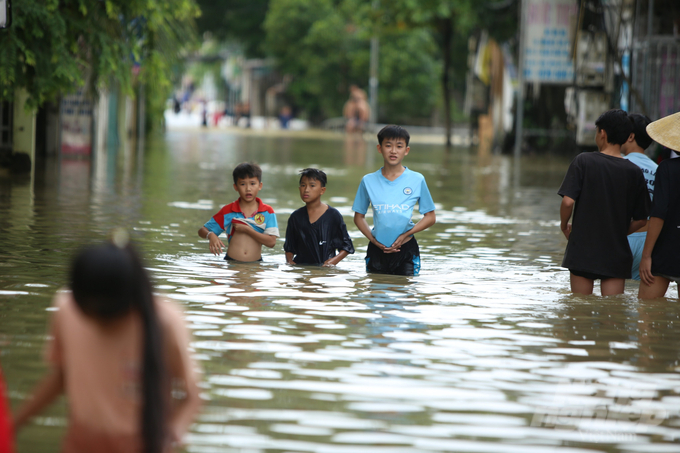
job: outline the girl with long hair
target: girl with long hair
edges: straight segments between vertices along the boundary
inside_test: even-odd
[[[154,296],[150,279],[139,257],[132,246],[119,238],[116,242],[84,249],[74,258],[70,275],[70,291],[60,291],[55,297],[55,311],[51,321],[51,335],[46,354],[51,370],[17,414],[15,425],[17,429],[52,402],[60,393],[65,392],[69,406],[69,423],[62,449],[64,453],[96,452],[109,453],[127,452],[162,453],[170,452],[186,431],[199,405],[196,370],[189,353],[189,335],[178,307],[166,300]]]

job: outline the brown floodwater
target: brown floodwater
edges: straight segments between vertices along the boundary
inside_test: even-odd
[[[193,334],[192,352],[204,371],[202,386],[203,408],[185,441],[187,452],[364,452],[369,453],[444,452],[680,452],[680,313],[677,289],[674,285],[665,300],[639,302],[636,283],[628,281],[623,297],[573,296],[568,291],[568,272],[559,266],[566,242],[559,229],[557,191],[570,158],[553,156],[525,156],[518,165],[507,156],[478,156],[475,148],[455,148],[447,153],[443,146],[414,142],[404,164],[424,174],[436,203],[437,225],[417,235],[423,264],[420,277],[367,275],[363,260],[367,242],[353,225],[351,206],[361,176],[381,166],[373,141],[364,145],[333,138],[171,130],[163,136],[149,138],[143,153],[123,152],[97,164],[86,161],[48,161],[37,167],[35,179],[0,177],[0,357],[13,409],[19,405],[46,370],[42,357],[52,296],[64,284],[70,256],[83,244],[102,240],[113,227],[125,226],[143,251],[159,292],[181,304]],[[259,161],[264,173],[261,198],[275,208],[282,233],[290,213],[302,205],[297,190],[298,170],[312,165],[326,170],[329,180],[325,200],[343,213],[357,251],[335,268],[286,266],[281,238],[273,249],[264,249],[262,264],[231,264],[211,255],[196,231],[219,207],[236,199],[231,180],[231,168],[245,160]],[[18,438],[18,452],[54,452],[65,430],[67,404],[63,398],[23,430]]]

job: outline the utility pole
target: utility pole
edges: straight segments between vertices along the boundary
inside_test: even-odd
[[[521,157],[521,151],[523,139],[523,126],[524,104],[524,88],[525,83],[524,78],[525,55],[526,23],[526,0],[521,0],[519,13],[520,17],[520,36],[518,62],[518,82],[517,93],[516,116],[516,123],[515,132],[516,134],[514,152],[514,157],[517,158]]]
[[[374,125],[377,121],[378,97],[378,69],[379,47],[379,39],[375,36],[371,38],[370,65],[369,92],[370,114],[369,122]]]
[[[377,36],[377,31],[374,30],[374,33],[370,43],[370,63],[369,86],[369,95],[370,115],[369,122],[374,125],[377,122],[378,112],[378,76],[379,54],[379,40]],[[379,0],[374,0],[372,6],[375,11],[379,8]]]

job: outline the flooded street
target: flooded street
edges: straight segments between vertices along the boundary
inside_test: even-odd
[[[478,157],[474,149],[456,148],[447,154],[443,146],[413,142],[404,165],[424,174],[437,207],[437,225],[417,235],[423,265],[418,278],[366,274],[363,260],[368,242],[353,224],[351,207],[361,176],[382,166],[372,138],[366,146],[331,137],[263,136],[242,133],[172,131],[148,141],[144,153],[114,156],[107,162],[48,162],[36,169],[36,180],[0,178],[0,358],[13,409],[26,397],[46,368],[42,359],[52,296],[65,282],[69,259],[82,244],[100,240],[115,226],[126,226],[143,252],[158,290],[182,305],[194,336],[193,351],[203,370],[203,408],[187,439],[186,452],[317,452],[321,453],[492,452],[680,452],[680,306],[675,284],[666,299],[643,303],[637,300],[637,283],[628,280],[624,297],[571,296],[567,271],[560,266],[566,242],[559,228],[559,186],[570,159],[553,156],[525,157],[518,166],[507,156]],[[293,267],[285,263],[282,237],[273,249],[263,248],[263,264],[231,264],[211,255],[196,232],[221,206],[237,199],[230,176],[234,166],[247,159],[259,162],[263,171],[261,198],[275,209],[282,235],[289,215],[302,204],[297,189],[299,169],[316,165],[329,175],[325,201],[343,213],[357,252],[335,268]],[[20,433],[18,452],[55,452],[66,425],[66,406],[63,399]]]

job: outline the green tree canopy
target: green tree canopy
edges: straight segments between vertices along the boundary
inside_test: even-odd
[[[511,4],[506,0],[381,0],[379,4],[379,13],[387,23],[408,28],[420,28],[428,31],[436,42],[439,50],[439,58],[442,63],[441,76],[441,90],[444,107],[445,125],[447,132],[447,143],[451,144],[452,120],[452,99],[454,80],[462,80],[467,70],[467,40],[472,32],[481,28],[486,28],[496,21],[495,6],[502,4]],[[500,31],[506,31],[509,27],[499,27],[491,31],[493,36]],[[510,17],[511,22],[515,20],[516,15]]]
[[[259,58],[265,56],[263,44],[265,37],[263,25],[269,6],[269,0],[196,0],[202,12],[201,16],[196,20],[199,33],[203,34],[207,32],[211,33],[216,40],[223,40],[227,39],[239,42],[243,46],[243,50],[246,56],[252,58]]]
[[[358,0],[271,0],[264,26],[266,33],[266,50],[276,58],[281,71],[293,77],[287,91],[294,102],[315,122],[324,118],[342,116],[342,107],[348,96],[349,85],[354,84],[366,88],[368,84],[370,53],[370,38],[378,31],[371,17],[372,11],[371,4]],[[408,118],[427,117],[432,113],[437,97],[437,90],[432,90],[439,68],[434,58],[436,47],[430,36],[421,30],[392,29],[384,32],[380,43],[379,100],[380,109],[379,118],[384,121],[401,122]]]
[[[18,88],[26,89],[29,95],[28,106],[34,108],[78,86],[85,86],[92,92],[114,79],[125,91],[130,92],[133,84],[133,66],[141,64],[140,78],[154,93],[170,87],[170,66],[179,56],[180,51],[193,37],[193,21],[199,12],[194,0],[21,0],[13,2],[13,23],[10,29],[0,31],[0,99],[11,99]]]

